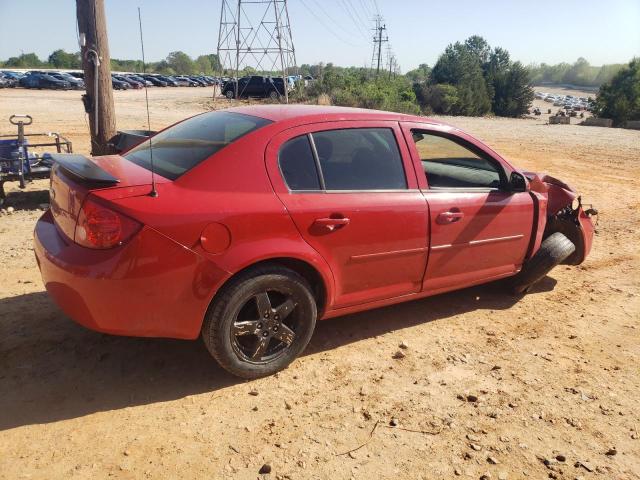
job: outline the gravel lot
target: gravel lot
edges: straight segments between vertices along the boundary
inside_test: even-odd
[[[10,213],[0,217],[0,478],[256,478],[265,463],[272,469],[264,478],[426,479],[475,478],[640,479],[640,458],[640,131],[546,124],[545,117],[532,119],[444,118],[480,138],[521,167],[550,173],[573,184],[601,213],[592,254],[581,267],[559,267],[525,298],[509,297],[496,283],[320,323],[304,356],[279,375],[251,382],[239,381],[219,369],[200,342],[110,337],[75,325],[53,305],[44,291],[31,248],[33,226],[47,200],[47,181],[34,182],[25,193],[8,184]],[[34,115],[33,131],[58,131],[74,141],[75,152],[89,152],[88,128],[78,93],[8,89],[0,91],[0,133],[14,133],[7,117],[14,112]],[[157,129],[212,106],[209,88],[150,89],[152,128]],[[115,92],[118,128],[145,128],[144,91]],[[392,359],[403,340],[405,358]]]

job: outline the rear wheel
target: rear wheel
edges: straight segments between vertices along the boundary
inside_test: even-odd
[[[557,232],[552,234],[544,240],[535,255],[524,264],[520,272],[511,280],[511,287],[514,293],[520,294],[525,293],[537,282],[541,279],[556,266],[573,254],[576,248],[574,244],[563,233]]]
[[[227,90],[224,95],[225,95],[226,98],[231,100],[232,99],[234,98],[234,92],[231,90]]]
[[[274,90],[270,92],[269,95],[268,95],[271,100],[278,100],[280,97],[279,93],[276,91]]]
[[[223,368],[237,376],[250,379],[270,375],[285,368],[302,352],[309,342],[315,327],[317,312],[316,303],[306,280],[291,270],[277,266],[268,266],[246,272],[235,279],[219,293],[209,309],[202,328],[202,336],[207,349]]]

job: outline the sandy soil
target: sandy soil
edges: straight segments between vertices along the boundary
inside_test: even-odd
[[[47,201],[46,181],[36,182],[24,193],[9,185],[9,204],[16,210],[0,218],[0,478],[238,478],[255,479],[264,463],[273,469],[265,478],[299,479],[476,478],[640,479],[640,264],[640,131],[545,124],[544,119],[447,118],[443,120],[469,131],[524,168],[547,171],[573,184],[601,213],[592,255],[582,267],[559,267],[525,298],[510,297],[497,285],[488,285],[320,323],[304,356],[279,375],[251,382],[238,381],[221,370],[198,342],[110,337],[77,327],[53,305],[42,286],[31,248],[32,226],[41,213],[38,206]],[[0,90],[0,132],[13,133],[6,120],[11,113],[29,113],[35,116],[34,130],[57,130],[73,139],[77,152],[88,152],[85,118],[77,92]],[[150,89],[152,128],[159,128],[211,104],[205,89]],[[145,127],[143,92],[115,92],[119,128]],[[409,345],[402,360],[392,358],[402,340]]]

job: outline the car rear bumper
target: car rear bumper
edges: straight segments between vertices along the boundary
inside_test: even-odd
[[[152,229],[144,227],[127,245],[107,250],[92,250],[73,243],[60,233],[48,210],[37,222],[34,234],[34,249],[45,287],[58,306],[76,322],[90,329],[111,334],[135,336],[193,339],[199,335],[201,324],[216,287],[227,274],[209,261]]]

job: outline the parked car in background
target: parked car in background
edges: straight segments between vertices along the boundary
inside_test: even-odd
[[[3,72],[0,72],[0,77],[3,81],[3,88],[11,88],[15,87],[19,85],[19,80],[22,76],[17,76],[9,75]]]
[[[15,72],[6,70],[2,70],[4,71],[0,71],[1,74],[6,78],[13,80],[15,80],[17,86],[17,83],[18,85],[20,79],[25,75],[19,72]]]
[[[122,82],[124,82],[128,84],[130,88],[135,89],[142,89],[145,85],[142,83],[126,77],[122,75],[112,75],[113,78]]]
[[[210,84],[204,77],[192,76],[188,78],[190,79],[190,80],[196,83],[197,86],[204,87],[209,86]]]
[[[164,82],[166,82],[168,86],[175,87],[179,86],[178,83],[175,78],[174,78],[170,76],[159,75],[155,78],[158,78]]]
[[[152,75],[147,74],[142,76],[144,79],[152,83],[152,85],[160,87],[166,87],[168,86],[168,82],[161,80],[159,77]]]
[[[52,76],[57,79],[69,82],[72,88],[77,89],[84,89],[85,87],[84,81],[69,74],[62,72],[55,72],[50,74]]]
[[[1,73],[0,74],[0,88],[8,88],[13,87],[17,84],[15,80],[5,76]]]
[[[171,76],[169,78],[175,81],[178,87],[179,86],[193,86],[196,84],[187,78],[180,76]]]
[[[120,80],[112,76],[112,85],[114,90],[127,90],[131,88],[130,84],[128,82]]]
[[[118,335],[195,339],[201,337],[212,356],[229,372],[245,378],[262,377],[286,368],[307,346],[317,321],[507,278],[515,292],[524,292],[558,264],[580,265],[590,251],[594,230],[590,217],[596,210],[583,208],[577,193],[563,182],[548,175],[522,171],[476,139],[458,129],[424,117],[341,107],[262,105],[204,113],[175,124],[120,156],[93,157],[54,155],[55,165],[51,175],[51,206],[36,223],[33,247],[46,289],[63,311],[78,323],[95,330]],[[155,172],[157,195],[151,195],[151,164]]]
[[[48,74],[39,72],[28,72],[25,76],[21,77],[19,82],[20,86],[26,88],[49,89],[68,90],[72,88],[71,84],[67,81],[58,79]]]
[[[123,76],[127,77],[126,78],[137,82],[142,84],[144,86],[153,86],[152,82],[142,77],[135,74],[128,74]]]
[[[284,82],[282,78],[275,77],[255,76],[248,76],[238,79],[237,84],[237,97],[242,98],[254,97],[263,98],[269,98],[276,100],[284,95]],[[236,94],[236,83],[232,78],[223,85],[222,94],[229,99],[235,98]]]

